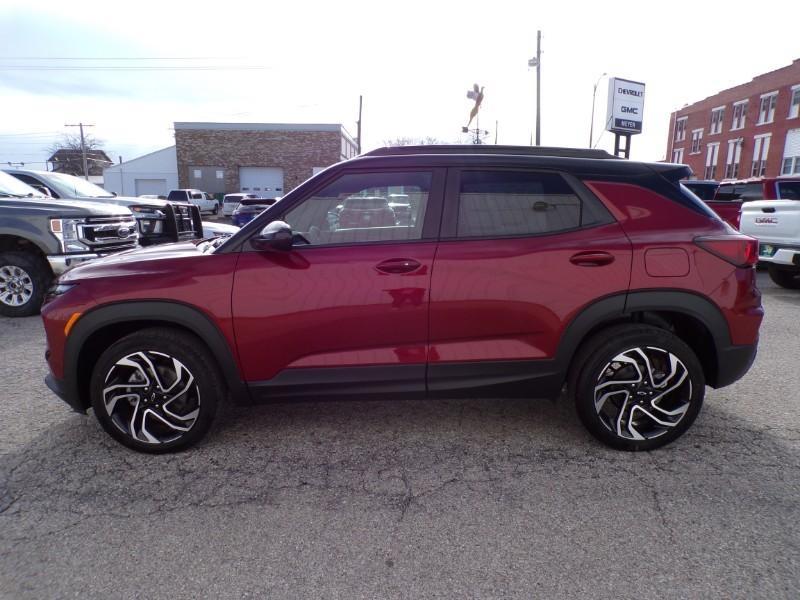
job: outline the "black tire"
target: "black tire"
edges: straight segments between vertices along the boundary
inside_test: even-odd
[[[790,268],[781,267],[774,265],[768,265],[768,273],[771,280],[778,286],[788,289],[800,289],[800,269],[788,267]]]
[[[8,317],[21,317],[34,315],[39,313],[46,292],[52,280],[52,273],[48,264],[40,257],[26,252],[1,252],[0,257],[0,315]],[[25,295],[11,294],[11,274],[15,275],[13,285],[24,287],[18,288]],[[18,273],[25,273],[21,278]]]
[[[219,204],[215,204],[213,210],[212,208],[212,213],[213,215],[217,215],[219,212]]]
[[[91,403],[96,417],[105,430],[119,442],[137,451],[149,453],[166,453],[188,448],[202,439],[212,425],[219,404],[225,396],[224,382],[213,356],[196,336],[178,331],[160,328],[150,328],[133,333],[116,342],[102,353],[94,368],[90,382]],[[161,393],[172,385],[187,389],[183,394]],[[104,399],[104,390],[115,385],[121,387],[107,392],[107,403]],[[147,359],[159,376],[153,377]],[[178,431],[175,427],[186,427],[187,432]],[[151,385],[142,385],[145,377]],[[152,385],[153,381],[159,382],[163,385]],[[190,418],[196,409],[198,414]]]
[[[611,327],[600,332],[584,344],[577,355],[569,383],[574,397],[578,414],[582,422],[592,435],[605,444],[614,448],[629,451],[652,450],[670,443],[685,433],[695,420],[701,408],[705,391],[705,378],[701,364],[692,349],[679,338],[668,331],[648,325],[628,324]],[[653,369],[647,369],[641,355],[647,356]],[[658,416],[667,426],[657,423],[650,416]],[[676,412],[675,416],[666,416],[666,410]],[[672,366],[672,356],[678,361]],[[632,383],[639,378],[642,383]],[[665,393],[674,387],[674,391]]]

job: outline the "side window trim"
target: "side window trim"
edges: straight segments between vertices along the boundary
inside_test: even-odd
[[[614,218],[601,202],[576,176],[554,169],[474,165],[476,166],[453,167],[448,169],[445,199],[440,236],[442,240],[468,240],[530,238],[551,235],[593,227],[613,222]],[[458,223],[460,204],[460,193],[461,173],[470,171],[521,172],[559,175],[579,199],[579,223],[578,227],[549,232],[499,235],[458,237]],[[591,215],[592,221],[584,225],[584,218],[586,214]]]

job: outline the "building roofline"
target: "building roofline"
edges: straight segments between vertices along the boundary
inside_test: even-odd
[[[800,58],[792,59],[792,63],[752,77],[749,81],[726,88],[702,99],[672,111],[672,114],[679,118],[678,114],[687,111],[687,113],[692,112],[695,107],[704,103],[720,95],[728,93],[738,89],[753,85],[763,78],[774,74],[800,64]],[[742,98],[744,101],[746,98]],[[682,113],[680,116],[684,116]]]
[[[148,153],[129,160],[121,163],[115,163],[109,166],[104,168],[104,171],[127,165],[148,157],[153,155],[157,153],[176,148],[175,144],[167,147],[152,151]]]
[[[174,122],[174,126],[175,130],[208,130],[231,131],[299,131],[342,132],[349,136],[342,124],[336,123],[231,123],[209,122]]]

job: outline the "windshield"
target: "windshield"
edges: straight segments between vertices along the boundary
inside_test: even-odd
[[[37,175],[62,198],[111,198],[114,196],[110,192],[86,180],[75,176],[59,173],[48,172]]]
[[[41,193],[11,175],[4,172],[0,171],[0,196],[5,197],[42,197]]]

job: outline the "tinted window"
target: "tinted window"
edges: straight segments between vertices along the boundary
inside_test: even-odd
[[[412,240],[422,238],[422,228],[429,195],[432,175],[427,172],[400,172],[392,173],[345,174],[286,213],[284,219],[296,233],[300,233],[313,245]],[[404,215],[399,215],[389,206],[388,199],[393,194],[404,194],[409,200]]]
[[[779,191],[778,197],[782,199],[800,200],[800,182],[782,182],[778,183]]]
[[[194,193],[191,195],[192,199],[203,199],[203,195],[200,193]]]
[[[521,235],[534,235],[560,231],[579,227],[581,223],[581,200],[559,174],[504,171],[463,171],[461,177],[457,233],[459,237],[497,237]]]
[[[181,200],[185,201],[187,198],[187,192],[174,190],[169,192],[168,197],[169,200]]]

